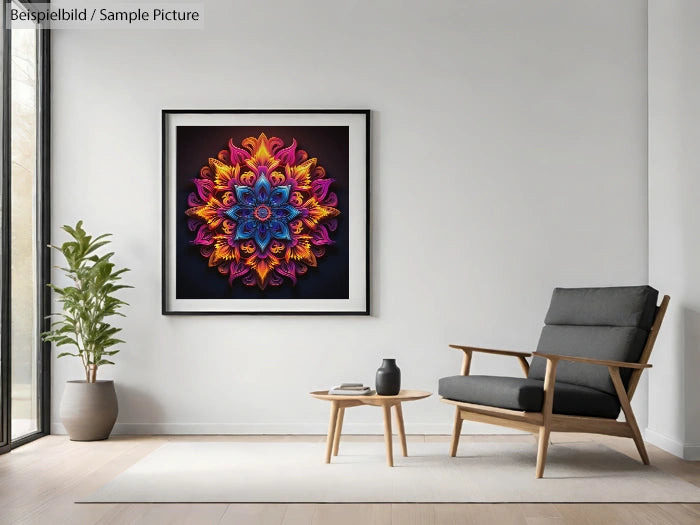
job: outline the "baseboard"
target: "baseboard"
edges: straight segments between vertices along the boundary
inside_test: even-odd
[[[644,432],[644,437],[647,442],[683,459],[694,461],[700,460],[700,444],[694,444],[682,443],[662,434],[647,428]]]
[[[700,461],[700,444],[684,444],[683,458],[687,460],[694,461]]]
[[[210,434],[237,435],[325,435],[327,431],[327,423],[247,423],[122,423],[117,422],[112,434],[125,435],[206,435]],[[452,422],[445,423],[424,423],[406,424],[406,433],[411,434],[440,435],[452,434]],[[523,433],[507,428],[464,421],[462,434],[519,434]],[[384,430],[382,422],[376,423],[346,423],[343,427],[343,434],[363,434],[372,435],[383,434]],[[52,422],[51,427],[51,434],[67,434],[61,422]]]

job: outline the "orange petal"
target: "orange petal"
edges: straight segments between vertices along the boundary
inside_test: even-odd
[[[335,208],[328,206],[324,206],[318,203],[315,197],[312,197],[302,205],[308,210],[308,217],[303,219],[304,223],[311,228],[315,228],[315,225],[324,218],[334,217],[340,214],[340,211]]]
[[[315,167],[317,162],[317,158],[312,158],[301,164],[296,166],[286,167],[288,177],[296,180],[298,186],[302,189],[309,189],[311,182],[311,172]]]
[[[234,168],[231,166],[224,163],[217,159],[209,158],[209,165],[214,172],[214,181],[216,186],[227,187],[230,180],[234,174]]]

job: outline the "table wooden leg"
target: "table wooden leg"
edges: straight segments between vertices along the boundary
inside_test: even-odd
[[[405,432],[403,416],[402,411],[402,407],[401,403],[395,404],[395,412],[397,425],[397,429],[401,444],[402,452],[403,457],[407,457],[407,448]]]
[[[338,456],[339,443],[342,431],[343,422],[344,418],[344,414],[345,408],[340,406],[337,417],[337,421],[334,435],[333,450],[333,456]]]
[[[387,462],[388,466],[393,467],[393,459],[392,440],[391,417],[391,406],[384,404],[386,405],[382,405],[384,421],[384,429],[386,450],[387,458]]]
[[[331,401],[331,409],[328,432],[327,439],[326,452],[325,463],[330,463],[333,444],[336,426],[339,410],[339,401]]]

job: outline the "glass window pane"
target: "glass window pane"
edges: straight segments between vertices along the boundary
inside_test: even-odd
[[[12,440],[38,430],[37,367],[37,285],[36,220],[37,118],[37,31],[29,29],[16,29],[11,31],[11,244],[11,340],[11,426]]]

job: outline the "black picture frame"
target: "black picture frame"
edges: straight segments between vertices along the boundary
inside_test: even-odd
[[[162,253],[162,315],[370,315],[370,109],[163,109],[161,113],[162,221],[161,243]],[[182,297],[176,283],[179,260],[175,253],[177,206],[183,207],[176,188],[183,176],[178,170],[178,154],[177,129],[181,126],[231,128],[247,129],[252,126],[264,132],[265,128],[278,128],[287,126],[311,128],[318,126],[347,127],[348,189],[349,223],[348,228],[352,243],[348,243],[348,252],[354,247],[347,263],[348,271],[347,298],[318,299],[236,297],[237,293],[243,295],[247,290],[231,292],[232,297],[202,298]]]

